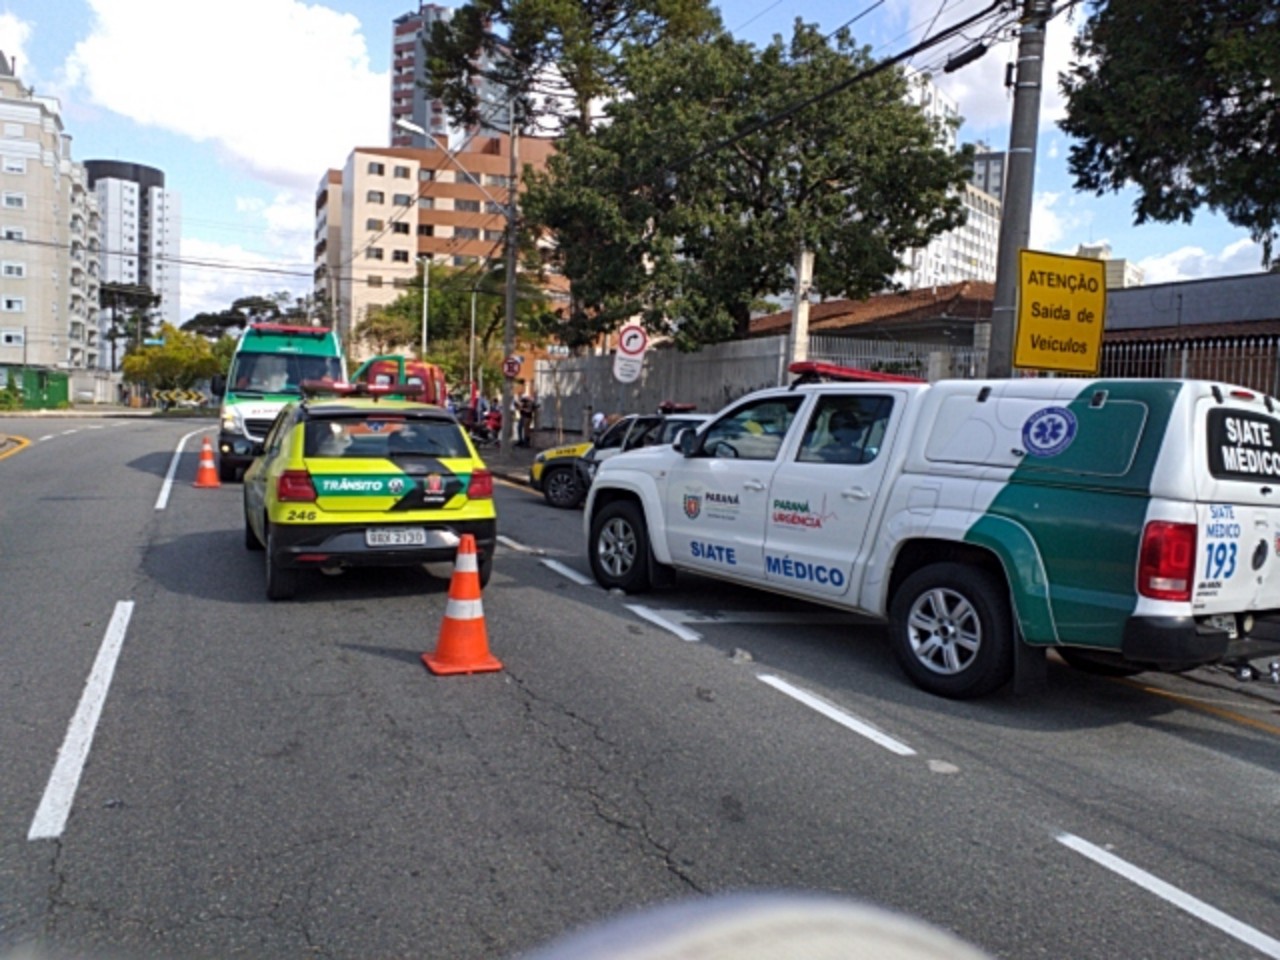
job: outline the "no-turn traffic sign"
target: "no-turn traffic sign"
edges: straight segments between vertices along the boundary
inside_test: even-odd
[[[629,323],[621,328],[619,332],[618,352],[629,357],[639,357],[643,355],[648,345],[648,336],[641,324]]]

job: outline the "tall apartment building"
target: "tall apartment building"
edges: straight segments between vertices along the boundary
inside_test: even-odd
[[[389,143],[394,147],[430,147],[429,137],[444,136],[451,139],[460,132],[448,121],[442,101],[429,98],[423,86],[428,74],[425,61],[424,40],[429,37],[434,23],[450,21],[454,11],[450,8],[426,2],[420,3],[418,11],[406,13],[394,19],[392,32],[390,136]],[[482,136],[497,135],[507,130],[506,110],[486,111],[476,132]],[[481,99],[494,103],[502,103],[504,95],[481,80],[476,89]],[[427,136],[402,130],[394,123],[400,119],[406,119],[427,132]]]
[[[965,185],[961,199],[968,215],[964,226],[934,238],[925,248],[907,251],[904,257],[904,267],[893,279],[908,289],[919,289],[970,281],[995,282],[1002,205],[998,195],[987,189],[988,180],[979,181],[975,170],[974,182]],[[937,88],[928,75],[908,68],[909,100],[919,106],[924,113],[944,126],[942,145],[952,153],[958,148],[954,123],[959,114],[957,103]],[[1002,183],[1002,173],[995,173],[997,187]]]
[[[1105,265],[1105,285],[1108,290],[1144,285],[1145,275],[1141,267],[1124,258],[1113,258],[1110,244],[1105,242],[1094,244],[1079,244],[1074,256],[1102,260]]]
[[[58,100],[37,95],[22,84],[9,60],[0,52],[0,369],[7,383],[11,369],[27,366],[76,370],[95,368],[101,358],[98,325],[98,216],[96,200],[88,187],[85,168],[71,159],[71,136],[64,131]]]
[[[180,326],[180,266],[179,261],[181,226],[180,199],[177,193],[166,189],[164,172],[138,163],[109,160],[90,160],[85,162],[90,184],[97,198],[102,224],[102,277],[104,282],[145,286],[161,299],[150,315],[152,327],[162,322]],[[111,317],[103,315],[103,325],[109,324]],[[116,363],[122,359],[122,352],[117,352]]]
[[[374,309],[391,303],[422,277],[420,260],[430,257],[435,263],[459,267],[503,258],[511,155],[508,136],[472,137],[461,152],[446,151],[443,136],[430,148],[358,148],[350,154],[342,171],[331,171],[322,179],[316,195],[316,296],[335,302],[337,323],[352,356],[359,359],[363,349],[351,332]],[[520,138],[520,163],[542,170],[554,146],[550,139]]]
[[[1006,153],[1002,151],[993,151],[984,142],[976,142],[975,149],[973,183],[979,188],[998,200],[1002,201],[1007,168]]]

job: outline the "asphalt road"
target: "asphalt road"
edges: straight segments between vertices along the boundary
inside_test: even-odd
[[[419,660],[436,642],[450,571],[362,572],[307,580],[294,603],[266,602],[261,555],[243,548],[239,485],[194,489],[198,434],[210,421],[64,420],[0,422],[33,443],[0,459],[0,947],[109,957],[516,957],[574,930],[642,907],[739,891],[809,891],[883,906],[952,932],[994,957],[1280,957],[1276,856],[1280,848],[1280,710],[1274,698],[1195,676],[1109,681],[1051,665],[1047,692],[958,704],[923,695],[901,677],[874,623],[694,577],[643,598],[611,595],[586,582],[580,511],[555,511],[527,489],[499,486],[501,552],[483,601],[491,649],[505,669],[477,676],[433,677]]]

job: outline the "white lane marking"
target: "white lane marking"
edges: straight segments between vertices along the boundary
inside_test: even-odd
[[[854,614],[827,612],[745,611],[668,610],[667,614],[671,619],[681,623],[695,624],[736,623],[817,625],[826,624],[854,624],[860,622],[870,622]]]
[[[62,431],[63,436],[71,435],[78,432],[78,428],[74,428]]]
[[[861,720],[808,692],[772,675],[760,674],[758,679],[811,708],[839,724],[899,756],[914,756],[916,751],[900,741],[881,732],[866,722]]]
[[[134,601],[118,601],[112,616],[75,713],[72,718],[47,786],[28,833],[28,840],[55,839],[60,836],[66,824],[85,762],[87,758],[134,606]]]
[[[91,425],[86,428],[92,430],[101,430],[105,428],[100,425]]]
[[[594,581],[588,577],[558,561],[551,559],[544,559],[540,561],[543,565],[578,584],[584,586],[590,586],[594,585]]]
[[[1280,959],[1280,941],[1273,938],[1239,921],[1193,896],[1089,842],[1075,835],[1065,833],[1054,838],[1060,843],[1183,910],[1239,940],[1268,957]]]
[[[646,606],[640,605],[626,604],[627,608],[642,618],[672,633],[682,640],[689,642],[696,642],[702,639],[701,635],[679,624],[665,618],[657,612]]]
[[[173,455],[154,508],[156,511],[166,509],[170,495],[176,470],[185,444],[190,438],[206,431],[211,428],[205,427],[188,433],[181,438]]]
[[[544,556],[546,551],[541,548],[527,546],[503,535],[498,535],[496,539],[500,543],[505,546],[518,552],[531,554],[537,556]]]
[[[54,435],[45,435],[38,438],[38,442],[44,442],[54,438]]]

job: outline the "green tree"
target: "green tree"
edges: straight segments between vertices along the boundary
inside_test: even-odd
[[[815,252],[814,287],[823,295],[865,296],[889,286],[903,253],[964,222],[960,191],[971,173],[971,150],[948,154],[935,125],[908,101],[902,72],[888,68],[852,81],[875,63],[844,29],[827,41],[815,27],[798,22],[790,43],[778,38],[762,51],[722,34],[709,43],[666,43],[633,52],[624,60],[624,85],[631,95],[609,105],[610,122],[589,133],[571,131],[543,175],[532,175],[524,210],[557,238],[553,261],[573,283],[574,305],[566,325],[569,343],[580,343],[638,313],[652,332],[669,333],[683,350],[745,335],[754,302],[788,289],[800,244]],[[788,109],[845,81],[848,86],[799,111]],[[782,114],[783,122],[761,123]]]
[[[125,381],[148,384],[153,390],[176,389],[189,389],[199,381],[220,373],[219,362],[209,341],[196,333],[182,330],[169,324],[163,324],[160,337],[165,341],[161,346],[145,346],[125,357],[122,368]]]
[[[1060,83],[1068,105],[1061,128],[1079,141],[1070,148],[1069,163],[1077,188],[1101,194],[1134,185],[1139,192],[1133,209],[1135,223],[1189,221],[1201,206],[1220,213],[1262,245],[1264,265],[1270,262],[1280,220],[1280,121],[1280,8],[1274,0],[1095,0],[1083,29],[1074,42],[1075,61]]]
[[[101,308],[109,312],[109,325],[105,337],[111,345],[110,367],[116,370],[119,345],[123,342],[130,351],[142,348],[142,340],[150,336],[153,326],[152,311],[160,302],[161,297],[145,285],[104,282],[99,287],[99,303]]]
[[[183,323],[181,328],[215,339],[226,334],[233,329],[241,329],[253,322],[284,322],[305,324],[308,320],[305,301],[286,291],[280,291],[264,295],[253,295],[237,299],[228,307],[220,311],[200,313]]]
[[[517,113],[521,126],[547,119],[557,131],[564,121],[584,131],[592,126],[592,102],[619,94],[619,53],[628,46],[649,47],[664,38],[700,38],[719,26],[718,15],[705,0],[474,0],[456,10],[451,20],[437,22],[426,45],[430,96],[442,100],[453,120],[472,125],[484,116],[477,92],[477,78],[496,84],[518,102]]]

